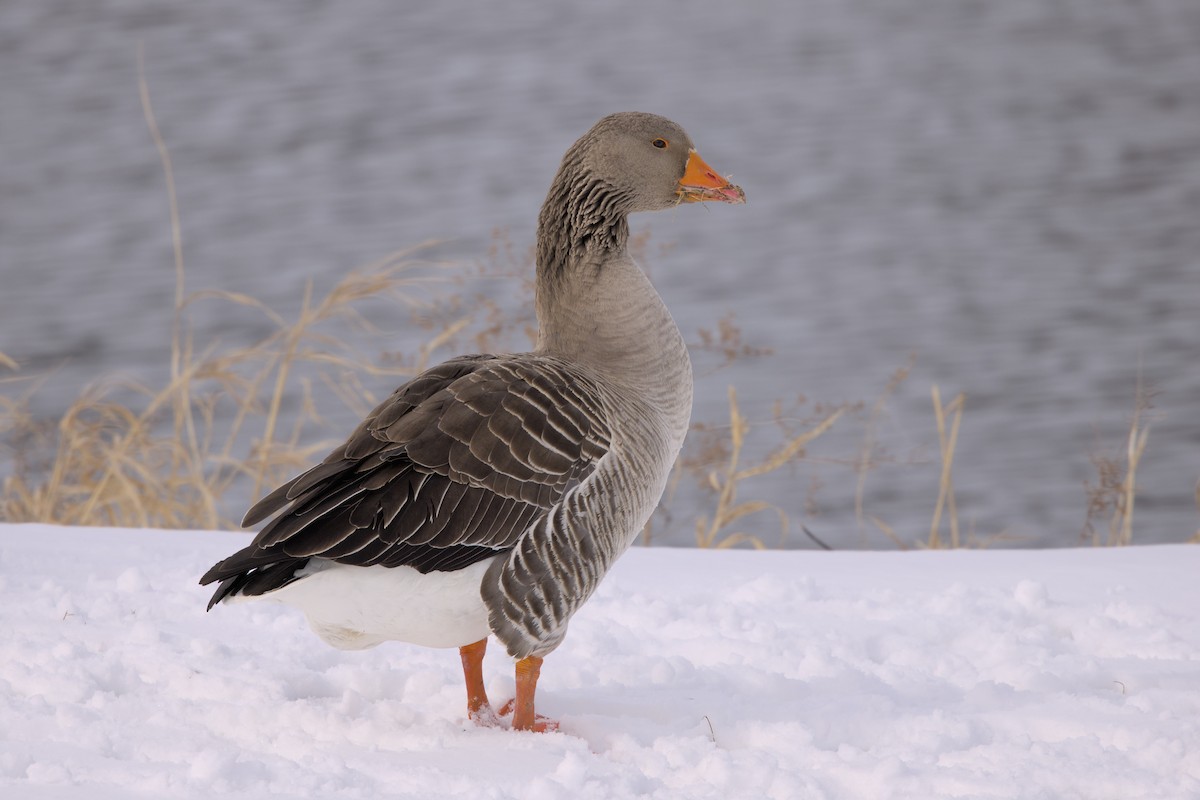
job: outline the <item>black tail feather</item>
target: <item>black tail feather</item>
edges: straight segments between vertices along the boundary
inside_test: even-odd
[[[217,581],[221,581],[207,605],[208,610],[229,596],[240,594],[248,596],[257,596],[282,587],[296,580],[296,573],[308,563],[308,558],[279,558],[277,554],[263,558],[263,551],[253,552],[253,548],[247,548],[216,564],[206,572],[200,580],[200,585],[207,585]]]

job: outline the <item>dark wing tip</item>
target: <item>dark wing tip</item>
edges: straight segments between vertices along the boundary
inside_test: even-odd
[[[222,569],[227,560],[222,560],[210,568],[199,580],[199,585],[206,586],[218,580],[222,580],[211,597],[206,607],[206,611],[209,611],[235,589],[234,584],[241,575],[237,574],[231,576],[222,574]]]
[[[235,595],[255,596],[264,594],[297,580],[296,572],[308,562],[307,558],[284,557],[279,560],[261,558],[262,554],[251,547],[217,563],[200,578],[200,586],[220,581],[207,606],[207,611],[226,598]]]
[[[288,502],[287,494],[295,479],[279,487],[255,503],[246,513],[241,522],[242,528],[249,528],[268,518],[281,508]]]
[[[232,585],[237,578],[229,578],[222,582],[218,587],[210,599],[206,607],[206,612],[211,610],[214,606],[221,602],[232,590]]]
[[[224,565],[225,561],[224,559],[215,564],[206,571],[199,580],[199,585],[204,586],[210,584],[218,579],[221,568]]]

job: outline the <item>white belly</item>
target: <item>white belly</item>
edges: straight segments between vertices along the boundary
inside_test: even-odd
[[[489,635],[488,612],[480,594],[480,584],[484,573],[496,557],[492,557],[456,571],[421,573],[412,567],[352,566],[315,558],[300,572],[306,577],[254,599],[277,601],[302,610],[315,633],[327,643],[340,649],[365,649],[387,641],[401,641],[429,647],[458,647],[484,639]]]

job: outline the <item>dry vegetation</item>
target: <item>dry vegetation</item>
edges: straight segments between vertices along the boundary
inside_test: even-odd
[[[9,521],[40,521],[66,524],[182,528],[228,527],[223,500],[236,486],[250,486],[256,496],[307,464],[331,442],[311,440],[321,421],[311,400],[313,375],[356,405],[372,402],[371,394],[363,387],[363,376],[412,374],[440,342],[434,336],[409,365],[379,368],[325,331],[339,323],[367,324],[356,313],[356,304],[371,297],[405,298],[414,281],[409,260],[400,255],[365,272],[347,275],[321,301],[313,301],[309,290],[297,318],[288,322],[250,298],[228,293],[201,293],[180,299],[168,381],[157,389],[126,382],[87,387],[59,419],[45,419],[32,411],[38,382],[11,375],[0,382],[0,440],[7,463],[0,498],[0,518]],[[186,312],[199,301],[217,299],[258,309],[272,322],[273,332],[250,346],[223,348],[213,345],[198,353],[187,331]],[[301,398],[284,429],[281,412],[285,397]],[[4,366],[16,370],[10,358]]]
[[[1198,480],[1196,486],[1194,496],[1195,503],[1198,511],[1200,511],[1200,480]],[[1192,543],[1200,543],[1200,529],[1198,529],[1196,533],[1189,541]]]
[[[313,399],[315,387],[340,398],[358,416],[377,401],[367,386],[390,386],[451,352],[525,349],[535,328],[529,303],[509,308],[463,287],[530,275],[530,253],[518,257],[504,237],[498,236],[487,264],[452,273],[419,261],[414,252],[399,253],[343,278],[326,296],[314,299],[310,285],[296,315],[289,320],[250,297],[226,292],[184,293],[182,261],[177,266],[178,293],[168,380],[159,388],[114,383],[86,388],[64,413],[51,420],[34,413],[39,381],[20,373],[16,361],[0,352],[0,521],[139,527],[218,528],[232,527],[247,498],[257,497],[319,458],[341,435],[324,424]],[[855,511],[900,547],[941,548],[989,544],[960,530],[952,473],[966,399],[961,393],[945,404],[937,387],[932,387],[933,426],[939,446],[939,484],[927,538],[905,539],[883,520],[865,512],[866,485],[871,469],[892,460],[876,446],[876,426],[889,398],[908,379],[911,363],[896,371],[864,416],[862,406],[815,406],[800,414],[803,398],[787,409],[777,402],[770,419],[753,423],[742,413],[734,387],[728,388],[728,423],[697,422],[673,476],[663,506],[646,530],[642,542],[653,543],[656,529],[693,523],[698,547],[787,546],[795,532],[791,516],[812,511],[819,485],[810,486],[804,502],[786,509],[753,495],[755,479],[805,460],[810,445],[837,424],[862,424],[862,445],[856,457],[832,462],[856,474]],[[1131,544],[1136,470],[1147,440],[1150,395],[1140,389],[1125,449],[1121,456],[1094,456],[1100,481],[1090,486],[1087,530],[1093,544]],[[207,303],[234,304],[268,319],[271,332],[253,344],[226,348],[215,342],[199,350],[190,335],[189,315]],[[422,332],[424,343],[409,355],[371,358],[345,343],[351,326],[357,339],[383,338],[361,312],[362,305],[379,302],[408,309],[411,325]],[[699,373],[708,373],[767,351],[747,344],[731,316],[690,342]],[[671,509],[682,481],[698,485],[706,499],[684,516]],[[1097,532],[1093,522],[1107,517],[1107,537]],[[758,436],[753,456],[746,446],[752,431]],[[637,242],[644,258],[647,241]]]
[[[465,289],[507,281],[528,295],[532,253],[517,255],[506,238],[498,234],[486,263],[453,271],[419,260],[415,252],[400,252],[345,277],[320,299],[307,287],[299,311],[289,320],[253,298],[229,292],[185,293],[182,254],[177,252],[177,288],[169,376],[160,388],[116,382],[85,388],[65,412],[53,419],[35,413],[39,380],[21,375],[17,362],[0,352],[0,521],[137,527],[228,528],[245,504],[318,459],[344,431],[331,430],[318,412],[314,389],[339,398],[358,417],[378,401],[367,386],[390,386],[426,367],[436,357],[466,350],[481,352],[525,349],[533,339],[535,322],[528,303],[500,304],[489,294]],[[967,398],[961,393],[945,404],[937,386],[932,387],[933,426],[939,446],[939,487],[926,538],[906,538],[866,509],[866,485],[872,469],[895,461],[877,446],[876,428],[888,402],[910,375],[911,362],[894,372],[872,405],[807,406],[803,397],[787,408],[776,402],[770,419],[753,422],[742,413],[734,387],[728,389],[728,423],[696,422],[661,506],[641,540],[650,545],[661,528],[693,524],[697,547],[787,546],[795,532],[792,516],[814,514],[819,484],[809,486],[803,502],[787,509],[753,495],[755,479],[805,460],[810,445],[837,423],[862,425],[861,447],[854,458],[825,460],[855,473],[854,509],[861,529],[867,519],[900,549],[984,546],[997,539],[961,532],[952,469]],[[1146,446],[1151,395],[1139,388],[1126,443],[1120,455],[1093,456],[1099,481],[1088,485],[1086,538],[1093,544],[1131,544],[1137,468]],[[271,332],[255,343],[235,347],[212,343],[198,350],[190,331],[190,315],[210,303],[233,304],[268,320]],[[424,342],[409,354],[370,357],[346,344],[349,339],[383,340],[386,335],[371,326],[361,307],[379,302],[408,310],[410,327],[420,331]],[[690,341],[699,374],[710,374],[740,360],[759,358],[770,351],[746,343],[732,316]],[[685,517],[673,511],[681,482],[691,481],[706,498]],[[635,244],[642,259],[650,245],[644,236]],[[930,465],[909,462],[903,468],[920,469]],[[757,446],[746,447],[753,430]],[[802,526],[817,545],[827,546]]]
[[[343,278],[325,297],[314,299],[310,284],[296,316],[289,320],[251,297],[228,292],[185,293],[181,254],[177,253],[177,295],[168,381],[159,389],[126,382],[88,386],[56,420],[35,414],[38,380],[20,375],[16,361],[0,353],[0,367],[9,373],[0,379],[0,448],[4,458],[0,516],[3,521],[162,528],[221,528],[236,525],[227,497],[258,497],[317,458],[333,444],[312,399],[314,382],[325,387],[359,415],[377,401],[366,386],[384,376],[402,380],[426,367],[435,351],[522,349],[522,340],[532,338],[534,321],[527,304],[507,311],[490,297],[462,292],[461,281],[529,275],[528,257],[522,263],[504,237],[497,237],[489,263],[436,283],[421,275],[413,253],[400,253]],[[730,388],[730,426],[698,426],[727,436],[726,443],[697,448],[676,472],[700,475],[713,494],[713,512],[697,521],[697,545],[722,548],[745,542],[765,547],[762,538],[733,528],[744,517],[769,510],[778,517],[781,544],[787,535],[787,512],[760,500],[740,501],[737,493],[746,481],[802,458],[806,445],[830,427],[845,409],[828,410],[810,430],[787,435],[776,449],[755,463],[745,464],[743,449],[749,426]],[[348,322],[360,339],[377,333],[359,310],[364,303],[381,300],[408,308],[412,325],[424,333],[425,342],[413,355],[386,358],[384,368],[344,343]],[[270,322],[271,333],[253,344],[233,347],[214,343],[198,351],[190,332],[189,315],[205,303],[230,303],[259,313]],[[745,344],[731,316],[711,331],[701,331],[693,346],[712,370],[764,351]],[[298,407],[284,414],[285,399],[298,397]]]
[[[378,401],[367,388],[386,376],[400,380],[423,369],[436,354],[524,350],[536,333],[531,303],[503,305],[490,293],[466,288],[520,281],[522,297],[532,295],[532,252],[518,253],[504,235],[497,235],[486,263],[450,273],[421,264],[415,251],[397,253],[345,277],[320,299],[308,285],[299,312],[290,320],[249,296],[227,292],[187,293],[170,157],[158,131],[143,81],[143,107],[166,177],[175,254],[176,288],[168,380],[159,388],[117,382],[85,388],[65,412],[50,419],[33,411],[40,381],[22,374],[13,358],[0,354],[0,521],[164,528],[225,528],[236,524],[230,498],[255,499],[312,462],[335,443],[336,432],[324,426],[313,399],[315,386],[337,397],[359,416]],[[956,547],[988,543],[960,531],[951,470],[966,401],[962,393],[944,405],[938,387],[931,387],[941,479],[927,539],[908,540],[865,509],[866,485],[871,470],[892,459],[877,447],[877,426],[890,398],[909,377],[912,361],[892,375],[862,421],[860,405],[816,406],[802,414],[803,398],[787,409],[777,402],[769,421],[751,422],[741,412],[734,387],[728,388],[729,424],[696,423],[669,485],[663,505],[644,533],[643,543],[652,543],[657,527],[677,524],[671,505],[683,480],[691,479],[706,495],[694,520],[696,545],[703,547],[786,545],[791,527],[788,510],[760,499],[744,499],[755,479],[804,460],[809,446],[840,420],[860,419],[863,429],[859,454],[838,463],[855,474],[854,506],[860,534],[868,520],[899,547]],[[1146,445],[1149,395],[1140,389],[1123,457],[1095,457],[1099,483],[1088,486],[1087,532],[1095,545],[1131,543],[1136,469]],[[249,345],[227,346],[215,341],[198,350],[188,322],[197,308],[212,302],[235,304],[268,320],[271,333]],[[409,354],[372,359],[346,343],[378,336],[361,309],[379,301],[408,309],[411,328],[422,332],[424,343]],[[689,342],[700,376],[740,361],[765,356],[769,350],[746,343],[731,315]],[[765,514],[777,521],[778,539],[771,542],[745,524]],[[799,506],[811,516],[820,485],[813,481]],[[632,243],[635,254],[645,264],[649,240],[644,234]],[[746,454],[750,431],[757,430],[760,456]],[[1108,515],[1107,538],[1096,532],[1092,521]],[[827,546],[803,527],[817,545]]]
[[[738,530],[732,531],[727,530],[741,519],[764,512],[772,512],[777,516],[779,524],[779,544],[785,543],[788,534],[789,520],[784,509],[761,500],[738,501],[738,486],[748,479],[774,471],[804,456],[806,445],[827,431],[844,412],[845,408],[838,408],[829,413],[813,427],[784,441],[756,464],[742,465],[742,453],[750,426],[737,405],[735,388],[730,387],[728,391],[730,414],[728,461],[721,469],[708,472],[707,477],[708,486],[715,495],[715,507],[711,516],[701,516],[696,521],[696,542],[698,546],[724,548],[747,542],[760,549],[766,546],[761,537]]]
[[[320,421],[310,396],[314,376],[358,409],[373,401],[361,378],[383,374],[402,376],[420,369],[430,353],[466,323],[447,324],[407,362],[381,369],[346,344],[347,338],[329,332],[347,324],[371,328],[358,311],[364,302],[379,299],[414,306],[409,291],[423,281],[414,275],[412,253],[400,252],[344,277],[322,299],[314,300],[310,283],[295,320],[287,320],[252,297],[228,292],[187,293],[179,218],[170,156],[157,127],[144,77],[139,82],[146,122],[157,148],[165,178],[174,251],[175,295],[168,381],[158,389],[130,383],[110,383],[86,388],[57,420],[32,412],[39,382],[13,373],[0,380],[0,477],[0,519],[14,522],[35,521],[68,524],[179,528],[228,528],[223,499],[236,487],[248,484],[255,497],[307,464],[329,442],[314,442],[308,430]],[[199,304],[216,300],[250,308],[266,317],[272,332],[253,345],[228,347],[215,342],[198,351],[190,333],[189,316]],[[286,398],[302,398],[285,431],[281,427],[281,410]],[[0,367],[16,374],[17,363],[5,356]]]
[[[1097,482],[1084,484],[1088,500],[1083,536],[1093,544],[1128,545],[1133,543],[1133,521],[1136,493],[1136,479],[1137,469],[1145,449],[1149,430],[1148,414],[1153,410],[1153,391],[1146,389],[1139,378],[1135,395],[1134,409],[1123,450],[1117,455],[1093,453],[1091,459],[1098,476]],[[1095,523],[1108,516],[1107,536],[1102,536]],[[1200,483],[1197,487],[1197,504],[1200,508]],[[1200,539],[1200,531],[1195,538]]]

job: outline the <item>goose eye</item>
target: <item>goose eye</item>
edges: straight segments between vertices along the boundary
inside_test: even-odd
[[[668,146],[668,142],[664,139],[660,138],[656,138],[652,143],[655,148],[664,149]]]

